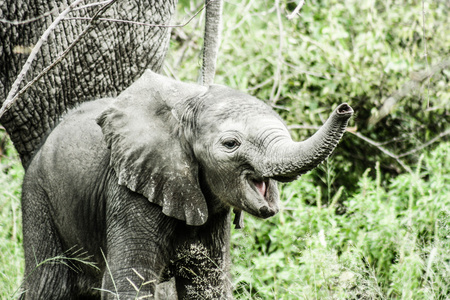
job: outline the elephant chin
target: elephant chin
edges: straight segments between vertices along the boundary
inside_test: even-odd
[[[244,181],[246,186],[245,201],[241,203],[242,207],[237,207],[256,217],[263,218],[268,218],[274,216],[279,210],[278,202],[279,202],[278,190],[276,182],[274,180],[265,178],[264,179],[258,178],[259,179],[245,177]]]

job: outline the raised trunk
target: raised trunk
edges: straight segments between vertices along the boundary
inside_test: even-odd
[[[82,102],[99,98],[116,96],[138,78],[148,68],[158,72],[161,68],[168,47],[170,30],[166,27],[154,27],[115,22],[102,21],[86,36],[81,40],[63,61],[27,91],[1,119],[0,123],[5,127],[21,157],[25,167],[45,135],[68,109]],[[42,18],[20,25],[5,23],[0,24],[0,106],[4,100],[27,58],[29,51],[36,43],[44,31],[68,4],[66,0],[6,0],[0,2],[0,17],[9,20],[25,20],[41,16]],[[102,17],[164,25],[170,24],[178,0],[121,0],[110,7]],[[86,20],[63,20],[50,35],[47,41],[42,47],[21,87],[34,77],[47,66],[80,34],[87,24]],[[101,6],[92,6],[70,12],[69,17],[88,17],[93,15]],[[87,4],[97,2],[92,0],[82,3]],[[54,12],[46,16],[46,12]]]
[[[345,103],[338,106],[322,127],[312,136],[308,139],[302,142],[295,142],[291,140],[285,141],[280,141],[276,148],[271,149],[270,157],[270,161],[266,161],[264,164],[263,176],[267,178],[273,178],[279,181],[290,181],[307,172],[315,167],[330,155],[340,140],[346,128],[349,119],[353,113],[353,109]]]

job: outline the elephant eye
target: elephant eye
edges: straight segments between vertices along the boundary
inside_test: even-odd
[[[233,139],[234,140],[226,140],[222,143],[224,147],[230,150],[232,150],[237,149],[240,145],[241,144],[237,141]]]

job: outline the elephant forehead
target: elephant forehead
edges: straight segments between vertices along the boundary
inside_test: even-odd
[[[244,99],[237,99],[226,99],[215,104],[205,111],[203,115],[207,121],[213,120],[216,122],[223,122],[227,120],[241,121],[254,118],[268,118],[276,116],[276,115],[271,108],[262,102],[256,99],[246,99],[247,101],[242,100]]]
[[[224,137],[228,134],[246,139],[257,139],[261,137],[274,132],[275,131],[280,135],[288,135],[288,130],[282,121],[276,116],[270,114],[262,115],[243,114],[242,115],[219,119],[215,118],[211,118],[207,126],[202,126],[202,136],[207,139],[213,140],[218,137]]]
[[[199,113],[195,121],[197,125],[197,130],[205,137],[210,134],[218,134],[228,131],[236,131],[241,132],[245,135],[258,132],[263,128],[285,128],[284,122],[272,109],[272,108],[259,99],[235,90],[224,87],[215,87],[212,92],[205,97],[199,107]]]

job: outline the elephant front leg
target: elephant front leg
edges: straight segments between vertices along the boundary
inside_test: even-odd
[[[121,242],[121,246],[108,247],[108,254],[106,258],[106,267],[103,275],[102,290],[102,299],[156,299],[156,286],[160,281],[162,271],[169,261],[168,257],[163,254],[160,246],[145,239],[133,239]]]
[[[156,287],[161,278],[161,274],[168,264],[171,255],[170,244],[174,228],[177,221],[162,214],[160,207],[150,203],[144,198],[134,194],[126,199],[127,203],[121,202],[118,210],[112,209],[108,214],[107,242],[105,254],[106,260],[102,286],[102,299],[155,299]]]
[[[232,284],[229,270],[231,261],[230,258],[230,227],[231,221],[229,208],[222,211],[216,212],[205,225],[198,227],[185,226],[184,230],[179,230],[179,237],[183,237],[177,247],[175,256],[171,263],[170,269],[176,281],[177,292],[179,299],[233,299],[232,292]]]
[[[138,267],[131,267],[129,266],[122,269],[114,267],[106,270],[103,276],[102,293],[102,299],[155,299],[156,283],[158,279],[158,274],[154,273],[153,271],[146,268]]]
[[[231,282],[228,269],[229,265],[228,255],[224,253],[221,255],[213,255],[211,251],[201,243],[192,243],[194,244],[185,245],[179,248],[177,252],[177,258],[173,263],[171,268],[174,272],[176,283],[177,292],[179,299],[232,299]]]

